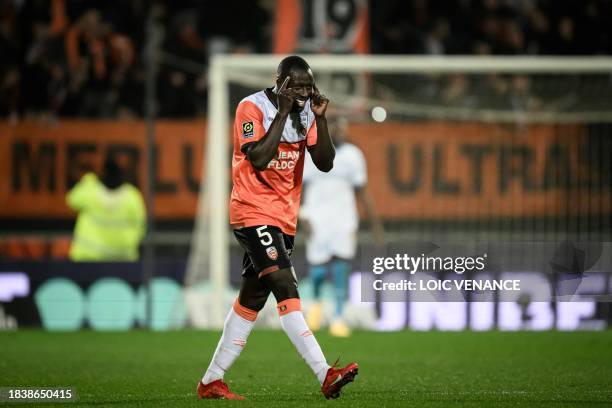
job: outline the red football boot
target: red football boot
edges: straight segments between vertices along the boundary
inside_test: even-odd
[[[350,382],[352,382],[358,373],[358,365],[355,363],[349,363],[345,368],[336,369],[335,367],[338,361],[335,362],[333,366],[329,368],[324,381],[321,387],[321,391],[326,398],[327,399],[335,399],[339,397],[341,388]]]
[[[209,383],[210,384],[204,384],[200,381],[198,384],[197,389],[198,399],[217,399],[238,400],[242,400],[246,399],[242,396],[231,392],[226,384],[220,379]]]

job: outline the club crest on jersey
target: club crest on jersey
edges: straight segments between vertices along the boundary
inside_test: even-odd
[[[278,252],[274,245],[269,247],[265,249],[268,256],[271,260],[276,260],[278,257]]]
[[[254,133],[254,128],[253,121],[249,121],[247,122],[243,122],[242,127],[243,138],[249,138],[253,137]]]

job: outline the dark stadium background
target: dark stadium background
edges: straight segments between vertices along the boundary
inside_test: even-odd
[[[20,275],[14,286],[0,288],[0,386],[76,386],[85,402],[140,406],[193,402],[192,388],[213,351],[218,332],[193,331],[190,322],[169,326],[168,298],[182,288],[195,225],[208,118],[209,62],[213,55],[301,54],[426,56],[607,57],[612,53],[612,1],[608,0],[256,0],[149,1],[139,0],[0,0],[0,279]],[[543,241],[559,244],[553,254],[571,254],[549,263],[555,275],[591,267],[612,234],[612,127],[609,120],[530,126],[519,120],[503,124],[456,120],[428,120],[416,115],[390,113],[386,124],[375,124],[368,111],[350,112],[351,139],[366,152],[375,204],[387,231],[388,253],[405,250],[405,242],[443,237],[450,240]],[[411,332],[410,305],[375,302],[374,317],[401,315],[400,321],[377,326],[395,333],[360,332],[339,343],[322,332],[321,343],[333,353],[365,362],[363,383],[355,383],[353,404],[445,406],[456,403],[478,406],[612,404],[610,339],[610,270],[605,270],[605,283],[592,293],[593,309],[571,327],[580,333],[556,332],[557,320],[574,304],[549,303],[553,331],[506,333],[501,309],[496,306],[490,333],[442,332]],[[414,76],[372,75],[354,87],[360,92],[411,104],[462,109],[491,109],[520,115],[543,106],[557,106],[559,115],[576,112],[612,112],[612,73],[587,76]],[[119,157],[130,181],[140,188],[155,209],[138,263],[77,263],[67,260],[76,215],[66,206],[65,195],[86,171],[99,171],[108,155]],[[252,348],[233,371],[249,373],[248,381],[237,374],[231,378],[260,404],[297,405],[319,401],[300,365],[281,333],[255,333]],[[434,182],[418,174],[439,174],[448,169],[442,157],[461,158],[463,143],[480,143],[482,155],[499,140],[513,140],[519,150],[502,150],[478,171],[464,163]],[[367,222],[362,222],[355,269],[363,268],[366,258],[380,249],[373,245]],[[60,288],[59,306],[41,302],[35,293],[53,278],[75,284]],[[278,357],[276,350],[291,356],[277,364],[293,383],[286,389],[259,367]],[[303,237],[298,234],[294,260],[299,279],[307,279]],[[231,241],[231,284],[238,284],[242,251]],[[511,330],[537,327],[527,309],[529,299],[521,299],[521,322]],[[251,90],[232,83],[228,112]],[[552,147],[544,160],[537,152],[558,144],[577,156],[569,160]],[[330,42],[320,42],[319,15],[327,17]],[[91,365],[110,374],[99,386],[86,367]],[[116,290],[134,301],[127,306],[106,299]],[[513,154],[536,173],[521,172],[512,166]],[[149,150],[146,137],[154,127],[156,144]],[[147,290],[162,296],[148,304]],[[470,329],[470,308],[461,329]],[[490,185],[482,179],[495,176]],[[153,59],[150,46],[157,44]]]

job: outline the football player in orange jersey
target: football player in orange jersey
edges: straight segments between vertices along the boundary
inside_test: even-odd
[[[275,86],[258,92],[243,99],[237,107],[233,131],[234,147],[232,165],[233,187],[230,200],[230,220],[235,236],[244,250],[241,290],[225,321],[223,333],[210,364],[197,388],[198,398],[244,399],[239,395],[231,392],[223,380],[224,375],[242,351],[259,313],[271,292],[275,297],[282,328],[318,379],[325,398],[338,398],[342,387],[353,380],[359,369],[355,363],[339,368],[329,366],[317,341],[307,325],[301,310],[297,279],[290,258],[292,252],[300,201],[305,154],[307,149],[316,167],[325,173],[332,169],[335,152],[325,116],[329,101],[316,87],[312,70],[303,58],[291,56],[282,60],[278,67]]]

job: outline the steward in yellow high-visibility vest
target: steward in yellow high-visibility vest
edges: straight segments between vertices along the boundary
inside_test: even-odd
[[[66,199],[68,205],[78,213],[74,234],[69,254],[71,261],[134,261],[139,259],[139,245],[144,236],[145,230],[146,209],[140,191],[130,183],[124,182],[119,165],[111,157],[104,163],[104,174],[101,179],[92,173],[85,174],[81,179],[68,193]]]

